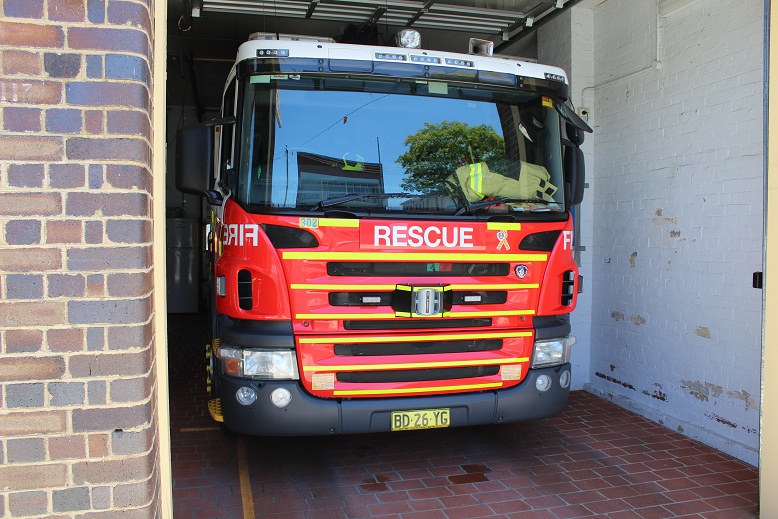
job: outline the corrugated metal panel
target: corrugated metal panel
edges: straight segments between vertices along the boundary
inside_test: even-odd
[[[208,11],[268,15],[293,18],[308,18],[314,20],[335,20],[353,23],[367,23],[379,14],[378,22],[399,27],[414,26],[450,30],[459,30],[497,34],[514,29],[528,16],[537,16],[555,7],[555,0],[454,0],[449,3],[436,3],[430,0],[219,0],[203,0],[203,10]],[[375,12],[379,8],[387,10],[380,13]]]

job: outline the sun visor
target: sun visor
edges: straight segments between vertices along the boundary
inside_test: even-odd
[[[592,129],[575,111],[571,106],[557,99],[554,99],[554,105],[557,111],[561,116],[564,119],[581,130],[589,133],[593,133]]]

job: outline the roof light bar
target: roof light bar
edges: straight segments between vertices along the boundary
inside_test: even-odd
[[[256,32],[249,35],[249,40],[254,41],[260,40],[271,41],[277,40],[294,41],[321,42],[335,43],[335,39],[328,37],[321,37],[280,33],[282,34],[263,32]]]

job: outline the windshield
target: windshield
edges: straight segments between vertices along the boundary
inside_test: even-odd
[[[560,212],[564,210],[559,117],[550,98],[530,92],[480,85],[413,80],[307,76],[303,75],[250,76],[246,79],[240,133],[237,200],[258,211],[269,212],[280,208],[306,211],[336,209],[353,212],[461,215],[487,213]]]

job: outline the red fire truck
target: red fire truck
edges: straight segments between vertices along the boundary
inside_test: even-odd
[[[207,201],[212,327],[209,374],[211,416],[233,431],[261,435],[327,435],[503,423],[556,415],[567,403],[571,380],[569,315],[576,305],[579,277],[574,255],[571,210],[583,199],[583,131],[592,131],[568,104],[568,81],[562,69],[491,55],[491,41],[471,40],[469,54],[421,50],[416,31],[400,31],[397,47],[340,44],[328,39],[257,33],[241,46],[225,87],[221,119],[179,130],[176,143],[176,184],[180,191],[202,195]]]

